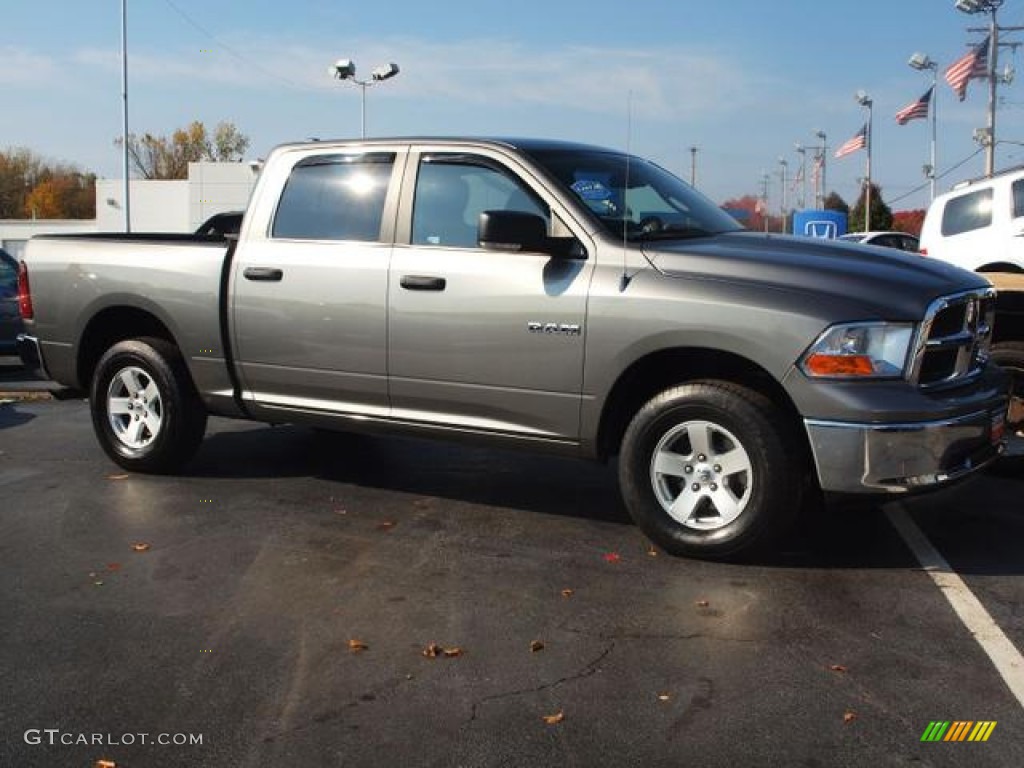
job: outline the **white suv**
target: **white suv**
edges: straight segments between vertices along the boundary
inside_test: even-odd
[[[951,263],[971,271],[992,272],[1024,272],[1024,168],[1016,168],[991,177],[959,184],[951,191],[936,198],[928,209],[921,233],[920,244],[922,254]]]

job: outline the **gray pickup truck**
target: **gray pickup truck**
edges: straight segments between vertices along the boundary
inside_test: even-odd
[[[204,434],[208,414],[342,430],[383,430],[509,445],[599,459],[616,456],[624,501],[642,531],[669,553],[701,557],[733,557],[766,545],[792,521],[804,494],[897,495],[949,484],[986,466],[1002,451],[1007,381],[988,359],[995,292],[984,278],[945,264],[887,250],[747,232],[695,190],[653,163],[618,152],[579,144],[534,140],[403,139],[293,144],[274,150],[257,183],[238,238],[146,235],[45,236],[30,241],[20,275],[24,357],[61,384],[89,389],[96,435],[110,458],[129,471],[172,472],[193,456]]]

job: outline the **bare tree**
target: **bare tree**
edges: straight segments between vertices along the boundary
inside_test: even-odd
[[[212,138],[201,121],[193,121],[189,126],[175,130],[170,136],[159,136],[147,133],[141,136],[128,134],[128,152],[130,163],[135,174],[145,179],[187,179],[188,163],[206,160],[228,162],[241,160],[250,142],[249,138],[240,132],[232,122],[222,122],[216,125]],[[120,147],[122,142],[120,138],[114,141]]]

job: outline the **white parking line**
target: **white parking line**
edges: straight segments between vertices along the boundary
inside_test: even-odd
[[[905,507],[898,502],[887,506],[887,515],[923,568],[943,593],[961,620],[988,656],[1007,685],[1020,704],[1024,708],[1024,657],[995,622],[981,603],[913,521]]]

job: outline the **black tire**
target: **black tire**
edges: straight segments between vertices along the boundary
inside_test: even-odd
[[[1010,404],[1006,429],[1007,441],[1007,454],[997,465],[1000,470],[1015,473],[1024,468],[1024,341],[1008,341],[994,344],[991,351],[991,359],[1011,375]]]
[[[809,470],[806,454],[780,410],[761,394],[729,382],[697,381],[666,390],[647,402],[637,413],[625,432],[619,459],[619,483],[626,505],[638,526],[655,543],[671,554],[704,559],[732,559],[764,550],[789,529],[799,510]],[[659,466],[673,471],[658,472]],[[660,455],[666,463],[655,462]]]
[[[120,466],[131,471],[151,473],[170,473],[176,471],[194,455],[205,433],[207,413],[178,350],[171,344],[157,337],[121,341],[109,349],[98,362],[92,381],[90,400],[94,430],[104,451]]]

